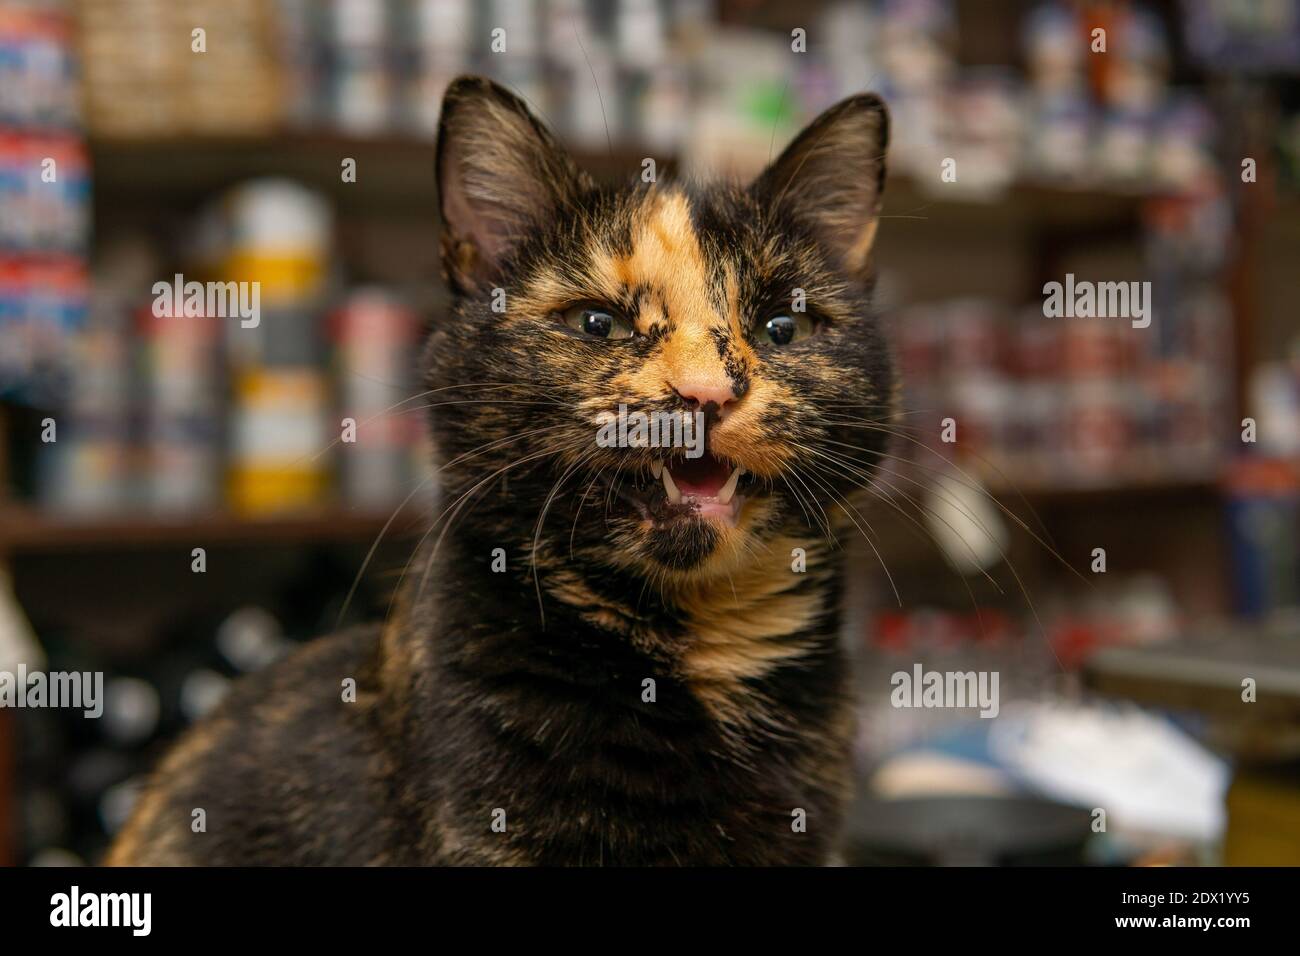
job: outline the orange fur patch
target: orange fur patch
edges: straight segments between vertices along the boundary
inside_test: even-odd
[[[799,588],[804,579],[790,569],[792,548],[807,546],[807,542],[781,536],[767,548],[763,560],[741,563],[728,575],[681,587],[674,597],[685,614],[687,645],[679,659],[684,678],[697,696],[719,721],[735,725],[751,720],[774,721],[764,702],[746,683],[761,678],[779,666],[804,656],[812,648],[809,641],[790,638],[792,634],[807,633],[823,609],[822,588]],[[817,573],[819,552],[808,551],[808,573]]]

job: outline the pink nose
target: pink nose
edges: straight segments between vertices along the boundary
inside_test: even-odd
[[[694,403],[700,410],[711,403],[717,406],[720,412],[726,406],[737,399],[735,392],[730,386],[721,386],[710,384],[688,382],[674,387],[678,394],[689,403]]]

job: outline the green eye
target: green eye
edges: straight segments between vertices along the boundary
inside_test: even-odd
[[[815,331],[814,323],[807,315],[800,313],[796,315],[779,314],[768,319],[763,328],[763,334],[768,341],[779,346],[807,337]]]
[[[571,307],[564,312],[562,317],[565,324],[575,330],[597,338],[614,340],[631,338],[634,332],[631,322],[613,310],[599,305],[580,305]]]

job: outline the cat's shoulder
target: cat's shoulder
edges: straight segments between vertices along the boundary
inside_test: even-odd
[[[313,640],[263,670],[237,681],[216,710],[189,730],[163,760],[144,789],[135,812],[107,858],[109,863],[254,863],[268,861],[373,863],[383,852],[385,756],[371,718],[373,671],[380,629],[367,626]],[[331,840],[348,834],[348,852]],[[375,833],[358,833],[368,819]]]

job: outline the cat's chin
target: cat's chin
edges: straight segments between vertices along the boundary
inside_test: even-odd
[[[643,549],[647,556],[663,567],[688,571],[702,566],[722,548],[725,538],[730,534],[737,534],[736,526],[696,515],[686,514],[678,517],[643,525],[644,543]]]
[[[747,545],[767,511],[763,497],[736,496],[726,505],[715,502],[689,502],[668,506],[652,517],[639,520],[636,525],[637,552],[664,568],[691,573],[705,570],[718,560],[730,566],[737,555],[750,553],[753,544]]]
[[[756,514],[764,511],[765,488],[742,465],[707,452],[693,460],[682,456],[661,459],[612,481],[611,489],[630,519],[636,552],[659,565],[681,571],[700,568],[714,556],[736,550],[748,536]]]

